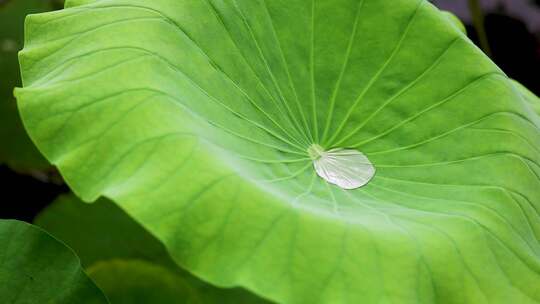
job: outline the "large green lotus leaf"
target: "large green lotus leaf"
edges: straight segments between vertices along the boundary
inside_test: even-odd
[[[42,0],[12,0],[0,5],[0,143],[0,164],[6,163],[11,167],[15,169],[24,171],[34,169],[42,169],[47,168],[48,164],[35,147],[26,133],[21,122],[13,93],[13,88],[20,85],[20,77],[19,66],[17,58],[17,52],[23,47],[23,29],[24,19],[27,14],[46,11],[51,9],[49,2]]]
[[[24,87],[16,92],[27,131],[47,158],[58,166],[73,190],[87,202],[102,196],[110,198],[160,240],[178,263],[205,280],[221,286],[241,286],[281,303],[537,303],[540,299],[540,130],[540,118],[509,79],[442,13],[424,0],[288,0],[155,0],[68,1],[64,11],[31,16],[27,21],[25,50],[20,54]],[[325,149],[341,148],[358,149],[375,166],[376,175],[365,187],[346,191],[316,176],[311,159],[314,143]]]
[[[160,303],[243,304],[269,303],[239,288],[231,289],[221,289],[202,282],[177,266],[161,243],[153,237],[116,205],[103,198],[92,204],[85,204],[73,195],[62,195],[35,218],[35,224],[45,229],[68,244],[79,256],[83,265],[112,303]],[[149,302],[148,297],[154,299]]]
[[[23,222],[12,220],[0,220],[0,303],[27,304],[43,303],[66,304],[80,303],[85,304],[100,304],[109,303],[103,294],[94,284],[83,271],[78,258],[73,251],[41,229]]]
[[[442,14],[446,16],[452,24],[453,24],[461,31],[466,34],[467,32],[466,27],[462,22],[456,15],[451,12],[447,11],[442,11]]]
[[[530,105],[535,112],[539,115],[540,115],[540,98],[538,97],[524,86],[520,83],[514,80],[513,82],[517,89],[521,92],[523,99],[525,99]]]

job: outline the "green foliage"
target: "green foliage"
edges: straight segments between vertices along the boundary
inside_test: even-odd
[[[517,87],[443,14],[424,0],[335,0],[331,1],[197,0],[73,0],[64,11],[32,16],[27,23],[26,48],[20,55],[24,88],[17,91],[22,116],[31,136],[48,160],[57,165],[73,190],[87,202],[106,195],[164,244],[174,260],[192,273],[218,286],[242,286],[279,303],[538,303],[540,299],[540,131],[540,119]],[[313,143],[326,148],[355,148],[364,154],[375,166],[377,174],[365,187],[349,191],[330,185],[316,176],[307,151]]]
[[[27,223],[11,220],[0,220],[0,243],[3,247],[0,251],[0,303],[32,304],[39,303],[70,304],[76,303],[87,304],[102,304],[109,303],[102,293],[87,276],[82,270],[79,260],[69,248],[40,229]]]
[[[446,11],[442,11],[441,13],[447,17],[452,24],[453,24],[461,31],[465,34],[468,32],[466,32],[466,28],[465,26],[457,16],[450,12]]]
[[[220,289],[204,283],[178,267],[171,259],[162,244],[141,227],[116,205],[109,201],[102,199],[92,204],[83,203],[73,195],[65,195],[60,197],[36,217],[35,223],[68,244],[80,256],[83,266],[87,269],[90,276],[104,292],[112,304],[123,303],[135,304],[140,303],[164,304],[179,303],[222,304],[259,304],[269,303],[241,289]]]
[[[73,248],[80,258],[83,266],[87,268],[100,261],[114,259],[143,259],[151,262],[162,263],[168,267],[176,265],[170,259],[163,245],[135,222],[118,207],[104,198],[92,204],[85,204],[72,195],[62,195],[37,216],[34,222],[41,227]]]
[[[0,164],[6,163],[11,167],[20,171],[27,171],[33,169],[43,169],[49,166],[48,164],[31,142],[23,127],[18,113],[13,91],[16,86],[20,86],[20,75],[17,57],[17,52],[23,47],[23,29],[24,19],[27,14],[46,11],[52,9],[46,0],[14,0],[0,6],[0,143]]]
[[[523,98],[539,116],[540,114],[540,98],[538,97],[533,93],[517,81],[513,81],[514,85],[516,86],[517,90],[519,90]]]
[[[203,303],[197,296],[196,291],[191,288],[191,286],[180,277],[162,267],[141,261],[129,261],[119,260],[99,263],[89,269],[89,273],[100,288],[104,291],[111,303],[123,304],[146,303],[154,303],[171,304],[175,303],[196,304]]]

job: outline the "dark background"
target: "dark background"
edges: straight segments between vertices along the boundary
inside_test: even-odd
[[[484,23],[491,52],[491,57],[508,76],[517,80],[539,96],[540,93],[540,0],[479,0],[485,19]],[[468,36],[478,45],[479,41],[475,28],[471,25],[472,18],[469,6],[471,0],[435,0],[431,2],[440,8],[454,13],[466,24]]]
[[[538,95],[540,95],[540,78],[538,74],[540,70],[540,0],[479,0],[485,20],[484,24],[489,44],[491,58],[506,72],[509,77],[516,79]],[[0,218],[13,218],[30,222],[38,212],[55,199],[58,195],[69,191],[68,187],[62,183],[61,179],[54,170],[17,172],[4,165],[0,165],[0,181],[2,193],[0,197]],[[469,37],[477,44],[479,40],[476,29],[472,25],[472,16],[469,9],[469,5],[472,0],[434,0],[430,1],[440,8],[453,12],[465,23]],[[54,9],[61,7],[61,1],[52,0]],[[3,5],[7,0],[0,0],[0,11]],[[26,1],[24,0],[10,0],[14,1]]]

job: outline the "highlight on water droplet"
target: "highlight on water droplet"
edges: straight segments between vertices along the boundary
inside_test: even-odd
[[[336,148],[326,151],[320,145],[314,144],[308,148],[309,155],[313,162],[314,168],[318,175],[326,181],[347,190],[356,189],[366,185],[372,179],[375,174],[376,170],[374,166],[364,154],[354,149],[350,149]]]

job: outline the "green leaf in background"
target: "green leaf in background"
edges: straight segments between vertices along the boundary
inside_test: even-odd
[[[80,257],[83,265],[88,271],[90,276],[104,292],[112,304],[123,303],[150,303],[154,304],[187,303],[216,304],[246,304],[269,303],[241,289],[219,289],[197,279],[178,267],[168,254],[163,245],[133,220],[116,205],[103,198],[92,204],[83,203],[73,195],[62,195],[35,218],[35,224],[45,229],[68,244]]]
[[[83,266],[87,268],[99,261],[114,259],[142,259],[163,264],[167,266],[172,266],[176,264],[171,261],[169,256],[162,244],[135,222],[117,206],[105,199],[101,199],[93,204],[87,204],[82,202],[73,195],[62,195],[39,214],[33,222],[73,248],[80,258]]]
[[[177,273],[159,265],[140,260],[110,260],[103,262],[98,262],[88,269],[89,275],[95,280],[97,285],[104,291],[112,304],[134,304],[138,303],[167,304],[179,303],[184,304],[247,304],[270,303],[253,296],[246,292],[239,289],[233,289],[226,291],[206,285],[198,284],[193,284],[193,278],[182,276]]]
[[[20,85],[20,75],[17,54],[23,46],[23,29],[24,19],[27,14],[47,11],[51,9],[48,1],[40,0],[10,0],[0,5],[0,143],[0,164],[6,163],[12,168],[19,171],[40,170],[48,167],[48,163],[37,150],[26,133],[21,122],[13,93],[14,88]]]
[[[103,294],[86,275],[82,270],[79,260],[73,251],[41,229],[26,223],[13,220],[0,220],[0,243],[3,247],[0,251],[0,303],[21,304],[52,303],[57,304],[102,304],[109,303]]]
[[[191,288],[191,286],[180,277],[162,267],[142,261],[118,260],[97,263],[89,269],[89,274],[104,292],[112,304],[130,304],[139,303],[172,304],[176,303],[195,304],[204,303],[198,297],[196,291]]]
[[[32,16],[27,20],[26,45],[21,57],[24,88],[17,91],[21,112],[30,135],[50,161],[59,167],[71,188],[87,202],[106,195],[163,243],[175,261],[191,272],[218,286],[242,286],[279,303],[502,303],[538,303],[540,299],[540,119],[512,82],[437,9],[424,0],[317,0],[219,0],[84,0],[67,2],[67,10]],[[337,148],[354,149],[364,154],[376,169],[376,175],[365,187],[346,191],[317,177],[308,150],[317,144],[326,150]]]

